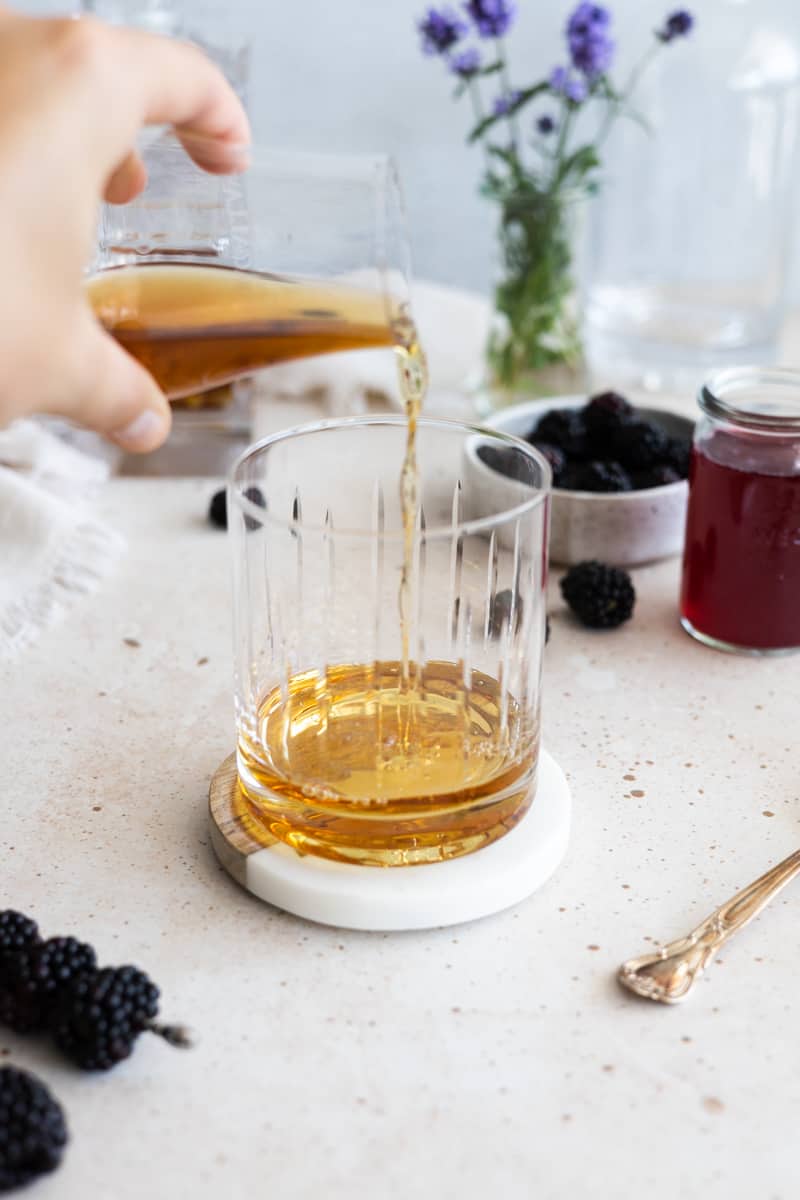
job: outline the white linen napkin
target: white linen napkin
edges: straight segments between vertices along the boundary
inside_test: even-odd
[[[108,463],[75,450],[35,421],[18,421],[0,432],[0,660],[12,658],[48,627],[82,594],[93,590],[124,550],[125,540],[95,517],[89,503],[109,471]]]

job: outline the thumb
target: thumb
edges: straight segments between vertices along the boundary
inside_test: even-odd
[[[77,375],[59,407],[60,414],[105,436],[128,452],[142,453],[156,449],[165,441],[171,426],[171,412],[168,402],[151,375],[99,325],[91,312],[87,310],[80,318],[78,333],[73,342]]]

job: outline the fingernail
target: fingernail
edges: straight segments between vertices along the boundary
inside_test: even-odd
[[[146,409],[140,413],[125,427],[112,433],[111,438],[124,449],[132,451],[142,451],[154,448],[162,441],[166,431],[166,423],[163,417],[151,409]]]

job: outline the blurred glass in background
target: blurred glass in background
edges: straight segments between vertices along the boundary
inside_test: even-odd
[[[176,0],[81,0],[81,11],[92,14],[110,23],[145,29],[165,35],[183,38],[196,42],[219,65],[235,88],[247,106],[251,55],[252,33],[237,10],[228,4],[216,3],[212,0],[194,0],[189,4]]]
[[[183,3],[166,0],[82,0],[81,9],[84,13],[90,13],[109,23],[141,28],[171,36],[185,36],[185,7]]]
[[[791,25],[770,0],[706,0],[693,6],[697,25],[679,53],[659,53],[638,86],[636,106],[650,129],[629,121],[618,122],[608,146],[604,184],[593,208],[585,302],[585,338],[590,371],[595,382],[685,389],[714,366],[746,361],[773,362],[785,307],[792,228],[799,218],[793,196],[800,111],[800,64],[797,21]]]

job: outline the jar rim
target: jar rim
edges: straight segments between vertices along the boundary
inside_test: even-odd
[[[698,397],[699,407],[711,417],[756,430],[780,433],[800,432],[800,370],[789,368],[769,368],[753,366],[738,366],[715,371],[701,387]]]

